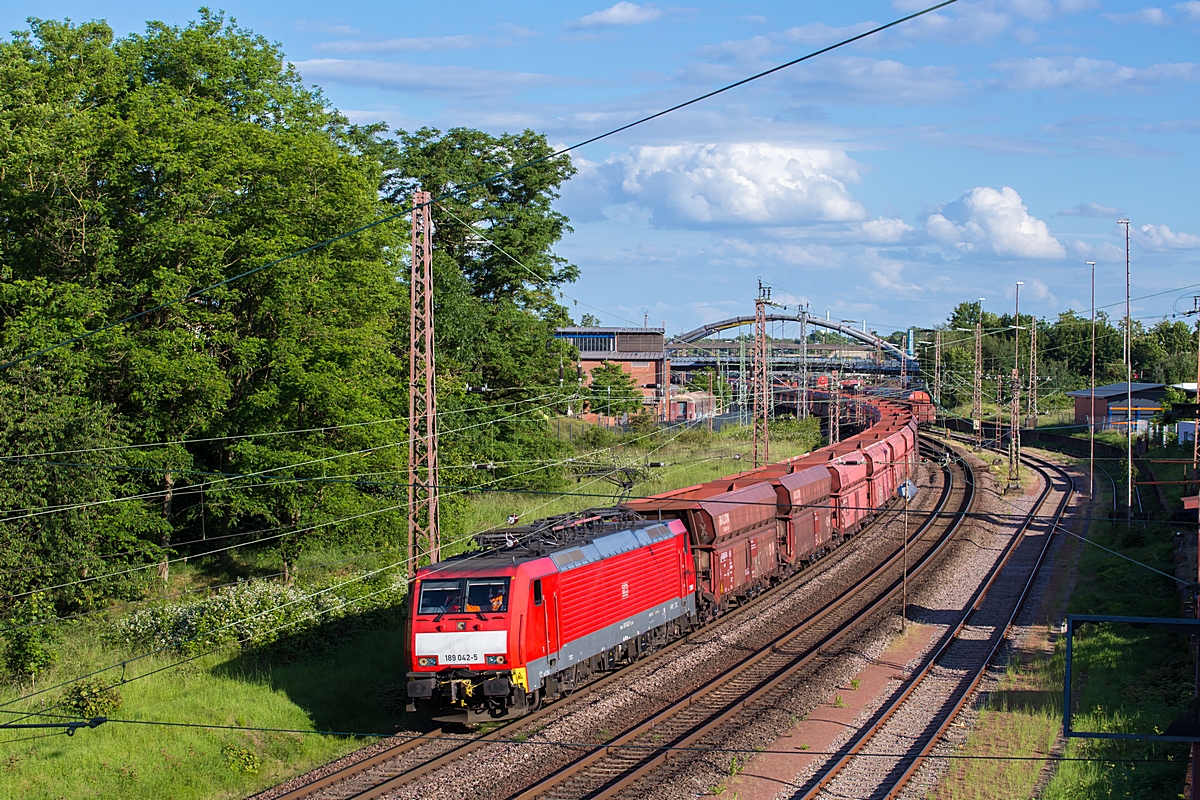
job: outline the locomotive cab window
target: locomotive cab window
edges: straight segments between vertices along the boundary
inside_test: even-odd
[[[502,613],[507,612],[509,588],[509,578],[492,578],[488,579],[472,579],[467,581],[466,612],[485,612]]]
[[[542,583],[541,579],[537,579],[533,581],[533,597],[535,606],[540,606],[543,602]]]
[[[441,614],[462,611],[462,582],[458,580],[426,580],[422,582],[418,611],[419,614]]]

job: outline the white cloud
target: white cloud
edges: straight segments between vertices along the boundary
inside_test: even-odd
[[[1195,63],[1188,62],[1155,64],[1144,68],[1123,66],[1114,62],[1083,58],[1058,57],[1052,58],[1038,57],[997,62],[992,67],[1008,74],[1007,88],[1026,90],[1081,89],[1090,90],[1110,90],[1123,89],[1144,90],[1156,84],[1168,81],[1200,81],[1200,70]]]
[[[722,239],[718,245],[706,253],[714,264],[727,264],[740,268],[749,269],[760,268],[767,264],[791,267],[831,269],[839,267],[840,252],[825,245],[811,244],[793,244],[757,241],[752,242],[742,238]],[[796,299],[784,290],[784,295],[776,295],[780,303],[794,304]]]
[[[350,26],[323,19],[315,20],[300,19],[294,23],[294,27],[297,31],[310,32],[318,32],[339,35],[355,35],[359,34],[359,30]]]
[[[1131,229],[1131,239],[1145,249],[1159,251],[1200,249],[1200,236],[1179,232],[1175,232],[1165,225],[1146,224],[1139,229]]]
[[[1090,243],[1077,239],[1072,239],[1064,243],[1071,258],[1078,262],[1095,261],[1101,263],[1123,263],[1125,255],[1123,238],[1119,247],[1109,241]]]
[[[512,40],[496,40],[486,36],[468,34],[451,36],[431,37],[399,38],[375,41],[360,41],[344,40],[318,43],[314,49],[324,52],[351,53],[377,53],[382,52],[462,50],[479,48],[492,44],[512,44]]]
[[[1190,22],[1200,22],[1200,0],[1189,0],[1186,2],[1180,3],[1173,6],[1176,11],[1182,15],[1184,19]]]
[[[1039,259],[1064,258],[1067,252],[1062,244],[1051,235],[1045,222],[1030,215],[1019,194],[1008,186],[999,190],[989,187],[978,187],[963,195],[959,200],[941,208],[940,212],[929,215],[925,221],[926,232],[935,240],[954,245],[963,250],[977,252],[989,248],[995,255]]]
[[[475,69],[466,67],[418,65],[367,60],[312,59],[293,63],[307,81],[327,81],[349,85],[378,87],[384,89],[422,94],[453,93],[459,96],[483,96],[508,95],[525,89],[571,83],[566,79],[542,74]]]
[[[757,36],[750,39],[726,41],[716,45],[709,45],[698,48],[697,53],[701,57],[717,61],[733,61],[738,62],[753,61],[777,52],[782,48],[766,36]]]
[[[622,0],[611,7],[587,15],[568,24],[568,27],[579,28],[639,25],[651,22],[659,18],[662,12],[650,4],[639,5]]]
[[[1146,24],[1159,27],[1173,24],[1173,19],[1160,8],[1156,7],[1146,7],[1135,12],[1123,14],[1104,14],[1103,16],[1110,21],[1122,24],[1130,23],[1141,24]]]
[[[1098,7],[1098,0],[1059,0],[1055,2],[1051,0],[1012,0],[1009,4],[1014,12],[1029,19],[1044,20],[1058,14],[1070,14]]]
[[[916,230],[901,219],[880,217],[876,219],[863,222],[860,227],[868,240],[875,243],[892,244],[900,241],[908,234]]]
[[[924,103],[940,103],[964,93],[968,87],[956,79],[954,67],[934,66],[912,67],[897,61],[853,57],[849,58],[830,58],[813,62],[808,69],[786,75],[783,80],[798,93],[797,100],[823,99],[832,102],[878,103],[892,105],[908,105]]]
[[[1105,206],[1094,202],[1083,202],[1073,207],[1057,212],[1056,216],[1079,216],[1093,218],[1110,218],[1115,219],[1123,216],[1125,213],[1123,209]]]
[[[1045,283],[1036,278],[1032,278],[1025,281],[1027,292],[1032,294],[1033,298],[1037,300],[1044,301],[1052,305],[1058,305],[1058,300]]]
[[[865,22],[843,27],[836,27],[817,22],[788,29],[779,34],[782,38],[794,42],[813,45],[828,45],[866,31],[878,26],[876,22]]]
[[[857,221],[867,217],[864,207],[851,196],[846,183],[859,181],[859,165],[841,151],[789,147],[770,144],[741,143],[737,144],[694,144],[635,148],[628,156],[617,157],[625,169],[621,186],[625,193],[653,209],[652,221],[659,226],[684,226],[723,224],[745,224],[769,226],[802,225],[816,222]]]

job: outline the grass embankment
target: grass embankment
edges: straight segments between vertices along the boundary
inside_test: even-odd
[[[110,722],[70,737],[35,730],[0,734],[0,798],[31,800],[69,796],[139,798],[231,798],[244,796],[363,746],[370,738],[329,736],[314,731],[388,733],[416,722],[403,713],[403,629],[398,605],[390,605],[328,621],[252,652],[228,649],[184,661],[205,647],[172,649],[103,674],[108,682],[148,675],[119,685],[120,707],[108,714],[111,718],[293,730],[299,733],[155,726]],[[617,463],[664,461],[668,466],[654,469],[650,480],[633,488],[635,496],[697,483],[749,468],[747,430],[735,429],[711,436],[704,431],[611,437],[593,432],[575,447],[580,454]],[[152,645],[114,642],[112,621],[130,618],[126,609],[64,625],[58,637],[58,660],[32,685],[0,684],[0,704],[150,651]],[[613,502],[620,490],[601,479],[585,478],[567,489],[592,496],[485,494],[473,496],[469,530],[495,525],[514,512],[526,519]],[[396,562],[398,552],[311,551],[302,556],[297,577],[302,593],[345,581]],[[168,594],[209,586],[235,578],[269,576],[279,569],[267,556],[239,555],[234,563],[221,565],[214,556],[173,569]],[[812,448],[812,438],[781,426],[771,454],[778,459]],[[64,689],[53,689],[12,709],[63,712]],[[196,594],[150,605],[176,611]]]
[[[990,699],[961,753],[968,756],[1002,756],[1028,760],[966,760],[955,762],[932,796],[936,798],[1005,798],[1029,796],[1045,766],[1047,756],[1061,730],[1065,642],[1052,644],[1048,625],[1020,646],[1001,683]],[[1158,630],[1106,624],[1077,628],[1073,652],[1074,730],[1101,732],[1161,732],[1186,706],[1192,691],[1191,662],[1185,638]],[[1094,760],[1058,762],[1040,797],[1058,800],[1107,797],[1164,798],[1181,796],[1186,765],[1185,746],[1073,739],[1062,750],[1063,755]],[[1040,612],[1048,622],[1058,608],[1068,569],[1079,550],[1076,583],[1067,605],[1069,613],[1173,617],[1181,615],[1180,597],[1172,580],[1076,540],[1068,540],[1058,554],[1049,594],[1043,598]],[[1123,521],[1108,522],[1104,511],[1111,508],[1111,486],[1101,477],[1101,493],[1093,507],[1088,539],[1166,573],[1173,573],[1174,527],[1162,524],[1138,524],[1127,533]]]

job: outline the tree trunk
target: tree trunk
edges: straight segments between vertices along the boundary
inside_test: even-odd
[[[232,513],[231,509],[226,508],[223,514],[221,523],[218,550],[219,548],[219,558],[221,566],[226,569],[232,568],[233,564],[231,553],[228,549],[229,543],[228,539],[231,522]]]
[[[162,560],[158,567],[158,575],[165,585],[169,578],[169,555],[167,551],[171,538],[171,521],[174,480],[172,474],[168,472],[164,478],[163,516],[166,523],[166,527],[159,543],[163,549]]]

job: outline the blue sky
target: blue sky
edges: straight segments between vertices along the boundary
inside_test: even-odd
[[[1200,221],[1196,215],[1200,167],[1200,0],[1151,7],[1094,0],[962,0],[954,6],[576,152],[579,174],[565,187],[560,206],[576,228],[558,250],[583,270],[568,295],[601,309],[606,324],[665,323],[671,332],[752,310],[758,277],[776,287],[775,298],[882,330],[937,323],[959,302],[983,297],[990,310],[1011,309],[1015,282],[1022,280],[1021,309],[1048,316],[1088,308],[1088,260],[1097,261],[1097,305],[1124,302],[1124,237],[1116,218],[1131,218],[1133,295],[1164,294],[1134,302],[1134,315],[1148,321],[1192,306],[1190,285],[1200,281]],[[224,6],[239,22],[278,42],[303,75],[356,122],[380,121],[402,128],[468,126],[498,132],[532,127],[560,145],[573,142],[920,8],[911,0],[844,2],[635,3],[565,2],[334,5],[303,0],[287,3],[246,2]],[[181,24],[196,17],[195,6],[174,2],[104,4],[41,0],[37,4],[9,2],[0,13],[5,30],[23,28],[25,16],[107,20],[120,34],[141,29],[148,18]]]

